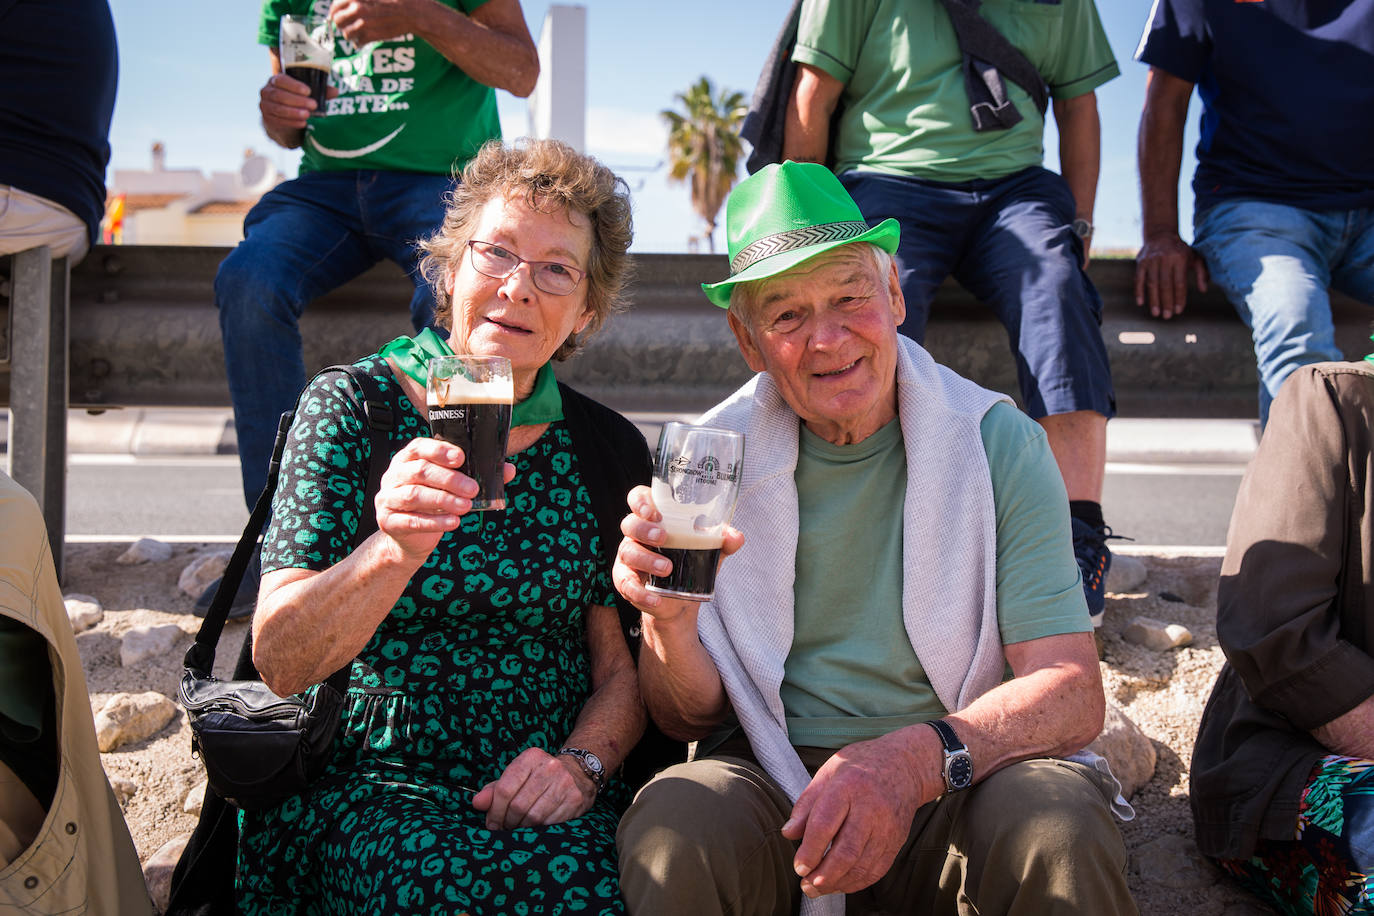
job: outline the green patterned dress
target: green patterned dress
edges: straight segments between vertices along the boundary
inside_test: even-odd
[[[563,744],[590,693],[590,666],[585,647],[585,610],[592,604],[612,605],[613,594],[596,524],[565,423],[559,420],[534,444],[511,459],[518,472],[507,488],[508,510],[468,514],[459,530],[446,534],[361,653],[331,764],[309,790],[268,811],[243,814],[236,888],[243,914],[537,914],[621,912],[613,836],[627,790],[615,780],[587,814],[550,827],[489,831],[465,788],[493,781],[520,752],[534,746],[553,752]],[[302,400],[283,465],[263,555],[263,571],[282,568],[326,569],[347,557],[364,503],[369,448],[359,397],[347,376],[331,375],[315,382]],[[378,379],[397,418],[390,453],[429,431],[380,358],[359,363]]]

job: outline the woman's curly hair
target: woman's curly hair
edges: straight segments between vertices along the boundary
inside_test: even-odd
[[[621,294],[632,270],[628,251],[633,235],[629,187],[607,167],[558,140],[526,140],[507,146],[498,141],[488,141],[462,171],[460,183],[445,196],[446,212],[440,229],[419,244],[425,252],[418,267],[436,293],[435,324],[447,329],[452,325],[452,303],[445,281],[450,272],[455,272],[466,250],[480,212],[493,197],[522,195],[530,208],[543,212],[579,212],[591,220],[592,242],[586,277],[590,321],[580,334],[572,334],[553,355],[554,360],[568,359],[621,305]]]

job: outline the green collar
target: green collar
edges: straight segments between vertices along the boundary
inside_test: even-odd
[[[430,328],[426,328],[414,337],[401,336],[379,348],[379,355],[392,360],[402,372],[424,387],[427,380],[427,368],[430,359],[437,356],[455,355],[447,342]],[[512,426],[533,425],[555,422],[563,418],[561,396],[551,364],[547,363],[539,369],[531,395],[513,406]]]
[[[455,355],[447,342],[432,329],[427,327],[414,337],[402,336],[391,341],[380,348],[379,353],[383,358],[391,358],[402,372],[422,386],[427,385],[427,369],[429,361],[433,357]]]
[[[531,395],[513,406],[512,426],[534,425],[555,422],[563,418],[561,395],[551,364],[547,362],[539,369]]]

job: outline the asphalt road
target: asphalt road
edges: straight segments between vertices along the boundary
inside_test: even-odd
[[[67,519],[67,536],[78,539],[147,536],[178,540],[235,540],[249,516],[242,500],[237,460],[234,456],[158,458],[85,454],[72,456],[69,465]],[[1132,547],[1149,546],[1223,547],[1231,510],[1244,466],[1239,464],[1206,465],[1186,464],[1109,464],[1104,494],[1104,517],[1115,532],[1135,539]]]

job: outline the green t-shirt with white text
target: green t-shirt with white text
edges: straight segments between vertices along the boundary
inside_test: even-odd
[[[311,117],[306,129],[300,172],[353,169],[370,169],[447,175],[460,168],[489,140],[501,137],[494,90],[475,81],[421,38],[410,34],[357,47],[340,33],[336,33],[331,83],[339,89],[339,95],[329,101],[326,115]],[[259,43],[276,48],[280,17],[285,14],[310,15],[322,21],[329,6],[328,0],[264,0],[258,36]],[[487,0],[435,0],[466,15],[481,7]]]

